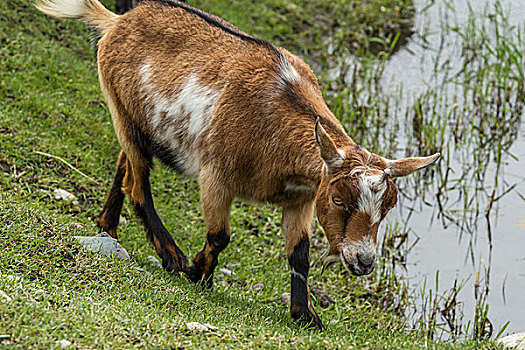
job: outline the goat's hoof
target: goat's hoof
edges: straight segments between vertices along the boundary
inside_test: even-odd
[[[315,311],[308,308],[304,309],[297,308],[292,305],[291,312],[291,317],[298,323],[302,326],[312,330],[323,331],[326,329],[323,324],[321,320]]]
[[[183,255],[181,256],[173,254],[169,251],[164,251],[161,257],[162,261],[162,265],[165,270],[172,273],[177,274],[181,272],[185,272],[187,269],[187,258]]]
[[[209,276],[206,280],[203,275],[202,270],[198,265],[193,264],[185,271],[186,277],[192,282],[207,289],[212,289],[213,287],[213,275]]]

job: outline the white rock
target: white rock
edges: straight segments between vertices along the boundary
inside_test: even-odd
[[[69,192],[65,190],[61,189],[55,189],[54,192],[54,198],[57,200],[63,200],[68,202],[72,202],[74,204],[78,204],[78,202],[76,196]]]
[[[221,268],[220,270],[219,268],[219,272],[220,272],[226,276],[229,276],[227,277],[234,275],[236,275],[236,273],[230,270],[225,268]]]
[[[201,324],[198,322],[190,322],[185,324],[188,330],[194,330],[202,332],[207,332],[214,331],[218,330],[218,328],[214,326],[207,323]]]
[[[108,256],[113,256],[118,257],[124,260],[130,259],[128,252],[113,238],[103,231],[102,233],[96,236],[73,236],[87,249]]]
[[[0,297],[6,301],[9,302],[13,301],[12,300],[12,298],[4,292],[5,291],[0,290]]]
[[[503,345],[504,349],[519,350],[525,350],[525,332],[520,332],[522,333],[517,333],[506,336],[497,340],[497,342]]]
[[[160,268],[162,268],[162,266],[159,260],[154,256],[149,255],[148,258],[152,264],[156,265]]]
[[[251,288],[252,290],[256,292],[260,292],[264,291],[264,284],[260,283],[258,283],[254,285]]]
[[[286,292],[281,295],[281,302],[284,304],[289,306],[291,303],[291,297],[290,293]]]
[[[70,341],[66,340],[60,340],[56,341],[57,344],[58,345],[62,348],[66,348],[70,346],[72,343]]]
[[[127,219],[121,215],[120,217],[119,215],[119,225],[126,225],[127,223]]]

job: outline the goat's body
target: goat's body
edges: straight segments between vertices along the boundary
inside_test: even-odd
[[[115,25],[100,39],[98,55],[100,79],[106,99],[115,106],[117,113],[112,113],[119,140],[125,149],[128,142],[140,144],[141,151],[157,157],[180,173],[197,178],[212,170],[233,196],[251,200],[284,204],[314,197],[321,177],[322,160],[312,137],[315,121],[318,116],[331,120],[324,124],[341,128],[324,103],[315,77],[306,64],[286,51],[248,36],[229,24],[210,25],[205,19],[184,8],[146,0],[135,9],[117,19]],[[300,94],[307,94],[311,105],[302,106],[296,102],[308,100]]]
[[[54,17],[78,19],[97,27],[101,35],[98,45],[98,64],[100,85],[109,108],[119,142],[122,147],[110,193],[98,221],[100,227],[115,237],[125,194],[129,196],[163,265],[169,271],[183,271],[193,282],[206,281],[211,284],[219,253],[228,245],[230,238],[230,207],[235,198],[279,204],[283,209],[282,222],[291,274],[291,317],[322,330],[323,326],[311,303],[307,282],[309,267],[309,234],[316,202],[319,220],[330,243],[328,262],[341,260],[345,267],[354,274],[360,275],[372,272],[375,259],[375,240],[380,222],[397,201],[397,190],[388,176],[403,176],[434,162],[439,155],[390,161],[357,147],[325,104],[317,80],[309,67],[299,58],[267,42],[253,38],[220,18],[203,12],[184,3],[165,0],[144,0],[134,9],[119,17],[104,8],[97,0],[39,0],[38,8]],[[191,266],[155,212],[148,176],[155,157],[180,173],[198,179],[201,192],[201,205],[206,223],[206,241],[203,249],[195,255]]]

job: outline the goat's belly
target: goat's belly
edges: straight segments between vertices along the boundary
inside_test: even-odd
[[[200,167],[199,160],[199,149],[200,141],[208,129],[210,119],[213,114],[221,93],[201,83],[195,75],[191,75],[183,79],[178,86],[163,91],[156,88],[149,75],[150,71],[149,65],[145,64],[141,69],[142,80],[147,113],[146,117],[151,141],[153,154],[162,161],[179,172],[188,176],[194,177],[198,175]]]

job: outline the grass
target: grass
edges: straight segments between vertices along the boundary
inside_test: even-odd
[[[279,301],[281,294],[289,290],[289,274],[280,226],[280,213],[276,208],[235,203],[232,213],[232,243],[221,257],[219,268],[231,263],[240,265],[234,277],[219,280],[213,292],[200,290],[181,278],[169,274],[149,263],[148,256],[154,254],[127,200],[122,214],[129,222],[119,230],[119,241],[132,255],[132,261],[115,260],[87,252],[71,236],[97,233],[94,222],[109,188],[119,147],[97,82],[94,52],[90,47],[88,27],[76,22],[55,20],[38,13],[27,0],[10,0],[0,4],[0,177],[0,288],[8,297],[0,296],[0,348],[58,348],[56,341],[66,339],[76,348],[199,348],[212,346],[223,348],[327,348],[394,349],[448,348],[480,349],[494,344],[474,342],[440,344],[428,340],[422,331],[407,329],[403,321],[403,287],[387,267],[381,267],[377,275],[366,278],[354,278],[338,267],[321,274],[319,265],[313,265],[311,283],[325,289],[337,302],[328,309],[317,308],[328,329],[323,333],[305,331],[289,319],[287,307]],[[191,2],[223,16],[249,32],[304,54],[314,63],[321,64],[327,60],[323,40],[332,34],[336,39],[334,52],[355,51],[351,46],[375,49],[371,43],[379,43],[389,51],[397,30],[409,33],[411,4],[405,1],[348,2],[340,0],[327,4],[319,0],[297,3],[283,0],[252,3],[238,0],[226,2],[216,1]],[[159,166],[152,174],[152,189],[159,214],[183,250],[189,255],[195,254],[203,244],[204,224],[198,204],[199,192],[195,182],[180,177]],[[326,246],[322,233],[317,229],[313,233],[312,259],[317,262]],[[186,322],[212,323],[217,331],[203,334],[186,329]],[[52,194],[57,187],[76,194],[79,203],[57,201]],[[61,161],[44,153],[60,157],[94,180],[88,179]],[[250,287],[257,283],[264,283],[264,292],[255,293]],[[356,42],[344,49],[340,42]],[[143,269],[152,272],[152,277],[145,276]],[[395,234],[399,229],[392,228],[387,231]]]

